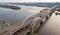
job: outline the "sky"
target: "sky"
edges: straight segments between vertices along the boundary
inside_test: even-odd
[[[0,2],[60,2],[60,0],[0,0]]]

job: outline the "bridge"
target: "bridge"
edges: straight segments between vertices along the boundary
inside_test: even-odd
[[[38,27],[42,24],[40,24],[42,20],[43,24],[46,20],[43,20],[49,18],[49,15],[50,17],[52,13],[55,12],[55,11],[57,7],[58,6],[55,6],[48,9],[44,10],[43,10],[38,14],[36,18],[34,17],[32,17],[27,20],[23,22],[13,26],[14,25],[9,25],[9,28],[5,31],[9,32],[9,35],[15,35],[15,33],[19,35],[26,35],[27,32],[31,32],[32,34],[33,35],[33,33],[37,27]],[[26,29],[25,26],[27,24],[30,23],[28,27]],[[0,35],[3,35],[1,34],[5,35],[7,33],[3,32],[5,33],[0,33]],[[33,21],[32,22],[32,20],[33,20]]]
[[[17,34],[22,35],[26,34],[26,33],[31,31],[33,33],[34,30],[37,25],[41,22],[41,20],[39,20],[40,22],[36,23],[38,20],[38,19],[46,19],[44,18],[38,18],[40,17],[37,18],[36,17],[32,23],[32,25],[31,25],[26,29],[22,30],[21,32],[17,32]],[[39,16],[40,16],[44,17],[48,15],[51,16],[54,11],[55,13],[56,8],[58,7],[56,6],[53,7],[46,10],[42,10],[42,12],[40,12]],[[29,21],[31,21],[30,19]],[[19,26],[20,28],[20,25]],[[23,26],[23,25],[22,24],[22,26]],[[18,28],[17,27],[17,29],[18,29]]]

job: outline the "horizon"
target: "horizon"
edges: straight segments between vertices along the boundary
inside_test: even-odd
[[[60,2],[0,2],[1,3],[60,3]]]
[[[12,3],[17,2],[60,2],[60,0],[0,0],[0,2],[14,2]]]

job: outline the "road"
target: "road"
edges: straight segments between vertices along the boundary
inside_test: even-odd
[[[39,35],[60,35],[60,15],[56,15],[53,13],[52,15],[43,26],[39,29],[38,34]]]

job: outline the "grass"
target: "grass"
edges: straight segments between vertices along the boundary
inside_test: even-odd
[[[17,10],[21,9],[21,8],[17,6],[5,5],[0,5],[0,7],[12,9]]]

